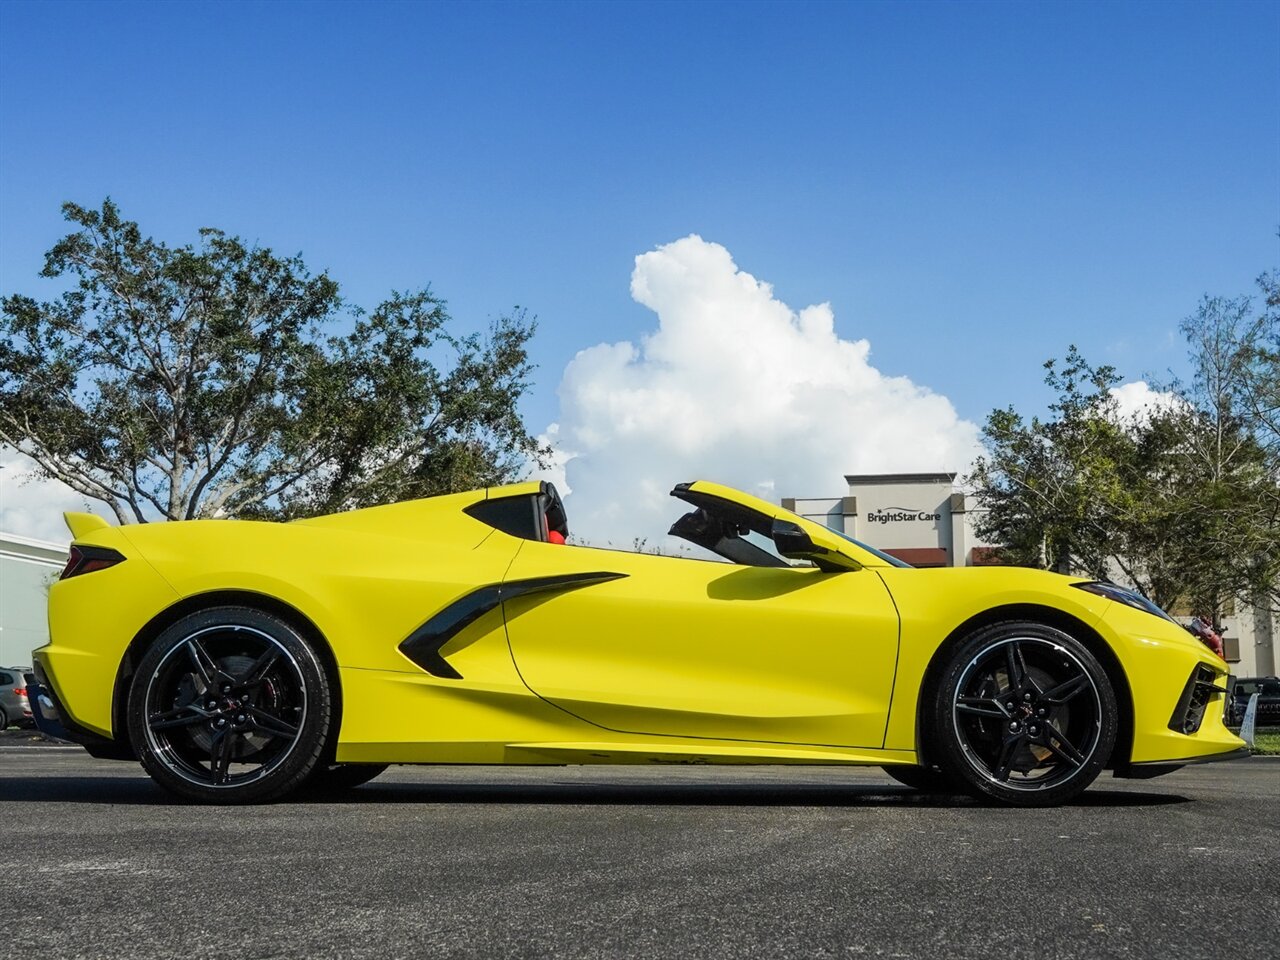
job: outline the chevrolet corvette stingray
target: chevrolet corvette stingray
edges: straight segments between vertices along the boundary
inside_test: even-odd
[[[702,480],[672,490],[687,507],[670,531],[717,559],[628,552],[570,544],[564,506],[552,484],[528,482],[290,522],[202,520],[113,527],[91,514],[67,514],[74,545],[49,601],[50,643],[34,652],[38,685],[32,698],[41,728],[80,743],[94,756],[139,760],[156,783],[187,800],[217,803],[268,802],[300,789],[336,789],[366,782],[391,764],[771,763],[875,765],[917,790],[969,793],[1013,805],[1061,804],[1082,792],[1105,768],[1122,777],[1150,777],[1190,763],[1240,756],[1244,744],[1222,724],[1227,664],[1145,598],[1112,584],[1015,567],[916,569],[772,503]]]

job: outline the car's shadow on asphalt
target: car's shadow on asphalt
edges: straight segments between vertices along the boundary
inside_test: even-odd
[[[896,784],[728,783],[593,783],[589,782],[507,783],[482,782],[400,783],[389,780],[325,795],[305,794],[288,798],[282,803],[299,805],[446,804],[480,804],[789,807],[980,808],[1000,806],[963,796],[925,794]],[[145,777],[0,777],[0,802],[33,802],[163,806],[182,805]],[[1074,801],[1070,806],[1088,808],[1163,806],[1191,802],[1181,795],[1121,789],[1093,790]]]
[[[510,804],[725,806],[929,807],[934,808],[970,808],[996,806],[965,795],[926,794],[895,783],[875,784],[693,783],[598,783],[498,784],[492,783],[402,784],[373,782],[339,797],[302,798],[300,802],[439,803]],[[1186,797],[1153,793],[1097,791],[1084,794],[1073,806],[1154,806],[1188,802]]]

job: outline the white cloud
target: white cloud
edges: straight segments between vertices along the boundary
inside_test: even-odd
[[[35,465],[29,458],[10,447],[0,446],[0,532],[60,543],[68,543],[69,535],[62,518],[63,511],[92,512],[110,517],[110,511],[101,504],[89,500],[58,481],[40,478],[34,474]]]
[[[546,434],[560,450],[561,462],[549,477],[568,482],[567,507],[573,532],[589,542],[627,544],[636,536],[659,538],[680,509],[667,495],[675,483],[701,478],[720,481],[771,499],[842,495],[844,473],[965,470],[979,450],[977,425],[959,418],[950,401],[902,377],[888,377],[869,364],[869,341],[841,339],[828,303],[795,311],[774,297],[771,286],[738,269],[726,248],[693,235],[637,257],[631,281],[632,298],[657,314],[657,326],[635,342],[603,343],[579,352],[566,368],[559,389],[561,415]]]
[[[1111,389],[1111,395],[1116,403],[1116,418],[1122,422],[1131,421],[1146,422],[1156,413],[1173,409],[1183,402],[1171,391],[1154,390],[1147,382],[1139,380],[1127,383]]]

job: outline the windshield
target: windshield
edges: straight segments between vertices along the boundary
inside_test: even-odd
[[[681,518],[670,529],[669,534],[686,540],[732,562],[748,565],[795,565],[796,561],[781,557],[771,537],[778,507],[744,493],[701,481],[676,485],[670,494],[698,509]],[[912,565],[840,532],[819,524],[830,532],[874,556],[882,562],[898,568],[913,568]],[[806,524],[818,521],[783,510]]]
[[[912,565],[865,543],[838,531],[832,530],[832,532],[849,542],[896,567],[915,569]]]

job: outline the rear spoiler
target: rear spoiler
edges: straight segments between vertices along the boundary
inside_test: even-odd
[[[110,527],[107,521],[97,515],[80,512],[64,512],[64,520],[74,540],[85,538],[92,532]]]

